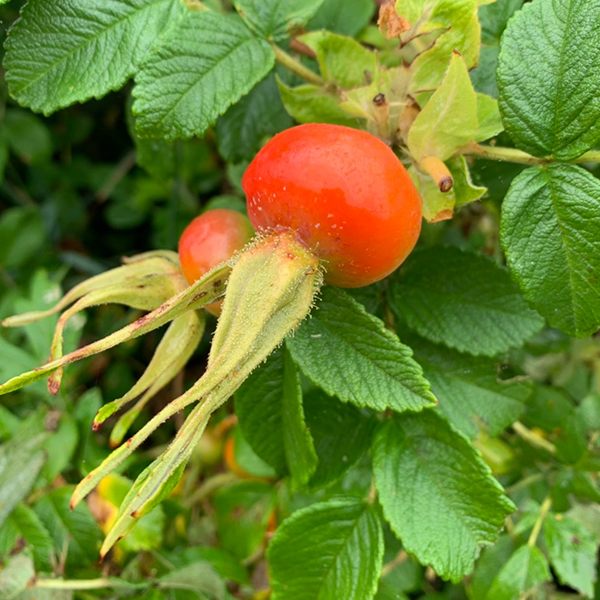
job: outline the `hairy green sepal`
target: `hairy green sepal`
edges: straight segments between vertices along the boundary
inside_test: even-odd
[[[222,312],[214,337],[206,372],[188,391],[172,402],[123,445],[116,450],[81,482],[74,492],[71,503],[74,507],[108,474],[120,464],[164,421],[190,404],[198,402],[169,447],[136,481],[120,509],[119,515],[102,548],[103,556],[133,525],[132,520],[142,516],[154,507],[174,485],[204,430],[211,414],[231,396],[249,375],[309,313],[322,280],[318,259],[288,231],[264,237],[250,245],[237,259],[230,276]]]

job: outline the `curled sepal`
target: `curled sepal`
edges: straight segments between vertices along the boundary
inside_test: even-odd
[[[101,548],[100,554],[103,558],[114,544],[131,530],[137,520],[149,512],[168,496],[179,480],[187,463],[207,424],[209,415],[204,405],[197,405],[188,417],[167,450],[140,474],[120,506],[118,515]]]
[[[60,368],[77,361],[94,355],[154,330],[171,321],[182,314],[190,310],[203,308],[221,298],[225,292],[226,282],[231,270],[230,263],[223,263],[211,271],[202,278],[149,313],[132,323],[112,334],[100,340],[35,369],[15,377],[0,386],[0,395],[14,391],[43,378]]]
[[[193,353],[201,339],[205,328],[205,312],[189,311],[172,322],[161,340],[148,366],[138,381],[124,396],[105,405],[99,410],[95,418],[93,426],[95,430],[111,415],[142,394],[142,396],[135,406],[122,416],[111,431],[110,442],[111,446],[115,447],[120,444],[132,424],[148,401],[171,381],[183,368]]]
[[[84,309],[108,303],[121,304],[136,309],[150,311],[155,309],[187,286],[186,282],[179,270],[173,266],[171,272],[150,274],[129,278],[117,285],[113,285],[90,292],[81,298],[61,314],[56,326],[51,347],[49,362],[59,359],[63,354],[63,335],[64,329],[69,319]],[[48,381],[48,388],[51,394],[58,394],[62,378],[63,369],[59,368],[50,377]]]
[[[287,334],[295,329],[309,312],[322,280],[318,259],[289,232],[283,232],[260,239],[250,245],[239,255],[228,282],[227,293],[214,337],[206,372],[187,392],[169,404],[142,427],[137,433],[109,455],[106,460],[79,483],[70,502],[75,506],[107,475],[121,464],[156,428],[173,415],[195,401],[204,400],[195,410],[207,417],[233,394],[247,377],[283,340]]]
[[[122,262],[125,264],[130,264],[145,261],[152,259],[162,259],[170,262],[172,266],[180,267],[179,255],[175,252],[170,250],[162,250],[153,250],[128,257],[122,257]]]
[[[2,321],[2,325],[6,327],[17,327],[26,325],[40,320],[63,310],[70,305],[89,294],[113,286],[119,286],[124,285],[132,279],[137,280],[149,275],[172,273],[174,267],[178,266],[176,253],[168,251],[162,251],[163,253],[159,256],[148,253],[127,259],[132,262],[105,272],[86,280],[73,288],[53,307],[45,311],[34,311],[9,317]]]

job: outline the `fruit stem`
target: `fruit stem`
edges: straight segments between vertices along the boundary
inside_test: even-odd
[[[552,157],[544,158],[536,157],[517,149],[475,144],[477,143],[471,143],[460,151],[461,154],[468,155],[487,160],[496,160],[531,165],[533,166],[547,164],[553,162]],[[594,150],[586,153],[569,162],[577,163],[600,162],[600,151]]]
[[[320,76],[303,65],[289,54],[275,44],[271,44],[274,51],[277,62],[292,72],[308,82],[320,86],[324,86],[327,82]]]
[[[430,156],[422,159],[418,165],[418,169],[428,174],[434,181],[441,193],[448,193],[453,187],[453,177],[447,166],[437,157]]]

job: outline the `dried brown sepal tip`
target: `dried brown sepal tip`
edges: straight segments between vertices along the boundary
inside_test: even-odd
[[[379,107],[382,106],[387,105],[387,100],[385,94],[381,93],[376,94],[373,99],[372,101],[374,105]]]
[[[452,209],[445,209],[441,211],[431,219],[428,221],[431,223],[435,223],[443,221],[452,219],[453,215],[454,214]]]
[[[454,183],[452,175],[447,166],[437,157],[426,157],[420,161],[418,168],[432,177],[441,193],[448,193],[452,188]]]
[[[381,33],[385,35],[387,39],[400,38],[401,34],[411,29],[411,26],[409,22],[398,14],[396,7],[396,0],[385,0],[383,4],[381,5],[379,13],[378,24]]]

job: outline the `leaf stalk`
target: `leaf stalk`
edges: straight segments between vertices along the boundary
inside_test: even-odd
[[[278,62],[287,69],[301,78],[310,83],[320,86],[324,86],[328,83],[323,78],[303,65],[289,54],[275,44],[271,44],[277,61]]]

